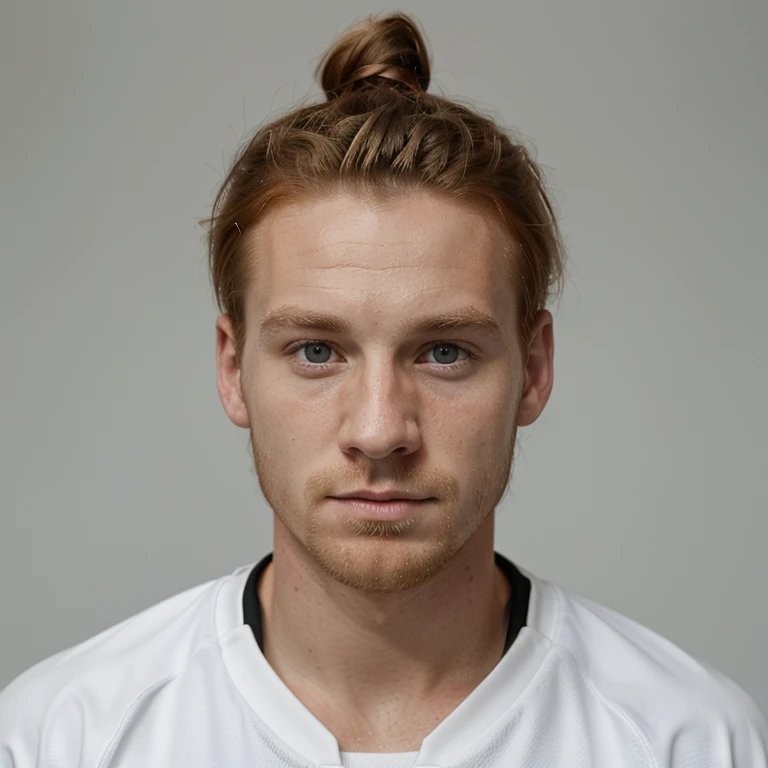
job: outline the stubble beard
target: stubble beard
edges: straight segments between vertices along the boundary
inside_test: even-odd
[[[356,590],[383,594],[401,592],[418,587],[443,568],[494,511],[509,485],[518,428],[514,425],[511,440],[505,441],[506,449],[500,458],[492,457],[485,462],[486,466],[473,468],[475,476],[468,503],[462,509],[455,480],[444,473],[404,470],[391,478],[392,484],[408,488],[421,487],[435,493],[439,507],[435,533],[427,538],[419,534],[425,523],[417,516],[397,521],[363,520],[351,517],[344,521],[344,536],[332,535],[329,521],[320,509],[325,496],[339,489],[340,472],[319,471],[310,476],[298,508],[278,474],[284,471],[255,438],[251,427],[251,451],[258,480],[263,494],[276,516],[311,560],[337,581]],[[360,487],[359,472],[352,471],[344,488]]]

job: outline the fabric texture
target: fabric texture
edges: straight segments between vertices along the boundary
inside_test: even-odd
[[[520,573],[508,611],[511,642],[497,665],[469,696],[424,739],[418,753],[380,754],[342,753],[335,737],[299,700],[268,665],[258,641],[254,613],[261,613],[247,585],[259,561],[171,597],[79,644],[49,657],[22,673],[0,693],[0,768],[204,768],[602,768],[768,768],[768,723],[747,694],[732,681],[647,628],[622,615],[513,565],[496,554],[508,574]],[[513,619],[524,603],[524,621]],[[526,582],[529,587],[528,600],[520,600]]]

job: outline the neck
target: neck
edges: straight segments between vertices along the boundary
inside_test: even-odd
[[[316,714],[332,700],[336,712],[355,712],[372,723],[377,713],[418,709],[418,704],[439,701],[458,705],[490,672],[502,656],[507,628],[504,615],[511,588],[506,578],[495,565],[493,545],[493,514],[444,568],[415,589],[387,594],[360,592],[336,581],[308,557],[305,551],[276,517],[274,557],[263,575],[258,589],[264,617],[265,658],[289,688]]]

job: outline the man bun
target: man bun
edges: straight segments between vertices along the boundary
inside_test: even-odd
[[[368,17],[341,36],[326,52],[316,70],[321,85],[329,101],[349,91],[373,84],[407,88],[417,93],[427,90],[430,80],[429,58],[424,38],[411,18],[399,11],[382,18]]]

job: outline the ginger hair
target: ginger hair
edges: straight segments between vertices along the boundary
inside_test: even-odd
[[[255,229],[276,203],[314,196],[325,196],[343,191],[384,201],[395,196],[424,191],[479,207],[500,222],[508,236],[505,279],[510,280],[518,306],[516,331],[523,349],[528,349],[534,316],[564,287],[565,251],[543,172],[519,138],[476,110],[429,92],[430,64],[424,37],[412,18],[400,12],[377,18],[371,15],[345,32],[326,52],[315,71],[326,97],[322,102],[303,105],[261,127],[240,147],[215,198],[211,216],[199,222],[207,227],[208,267],[219,311],[229,315],[234,329],[236,358],[240,365],[246,335],[245,295],[255,275],[253,255],[245,253],[243,233]]]

